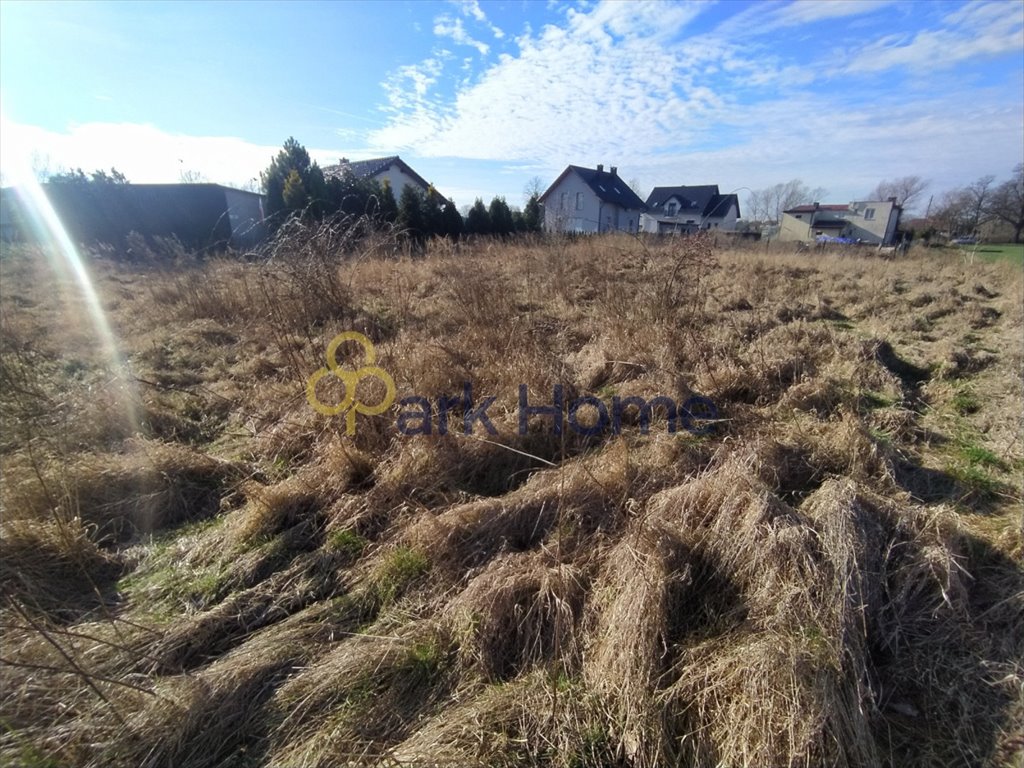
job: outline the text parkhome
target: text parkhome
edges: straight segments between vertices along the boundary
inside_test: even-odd
[[[596,396],[586,395],[566,402],[562,385],[554,385],[549,402],[530,401],[527,384],[520,384],[518,391],[518,430],[521,435],[527,434],[530,417],[541,417],[549,420],[553,435],[561,434],[564,420],[573,432],[587,437],[609,431],[613,434],[620,434],[625,414],[632,414],[642,434],[648,434],[652,420],[664,418],[667,432],[672,433],[682,430],[695,434],[704,434],[710,431],[718,417],[717,409],[710,399],[695,394],[679,405],[671,398],[659,395],[648,400],[638,396],[612,398],[610,406]],[[401,408],[397,417],[397,430],[404,435],[444,435],[461,428],[465,434],[472,434],[477,423],[493,436],[498,433],[486,412],[497,401],[495,396],[486,397],[477,404],[473,402],[472,383],[464,382],[461,396],[441,396],[432,401],[424,396],[409,396],[398,401]]]

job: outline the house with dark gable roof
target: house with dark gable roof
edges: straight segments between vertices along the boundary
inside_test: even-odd
[[[634,233],[638,231],[640,218],[645,208],[644,203],[617,173],[617,168],[612,165],[607,172],[601,164],[595,170],[570,164],[539,198],[544,210],[543,227],[545,232],[562,232],[595,233],[617,231]]]
[[[431,185],[398,156],[387,157],[357,161],[351,161],[343,157],[339,164],[324,167],[323,172],[326,179],[351,173],[357,178],[375,180],[383,186],[385,182],[389,185],[396,202],[400,199],[404,187],[410,184],[425,193]]]
[[[642,232],[664,234],[683,234],[697,231],[719,229],[732,232],[740,215],[738,196],[734,194],[721,194],[717,185],[657,187],[652,190],[646,202],[647,210],[641,218]]]

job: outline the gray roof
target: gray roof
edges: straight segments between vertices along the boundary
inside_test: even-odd
[[[739,215],[739,202],[736,194],[721,195],[717,185],[699,185],[691,186],[655,187],[647,198],[647,206],[650,212],[655,215],[663,214],[665,203],[675,196],[680,202],[679,214],[690,213],[704,217],[724,215],[734,204]]]
[[[343,158],[341,163],[323,168],[325,178],[337,177],[349,172],[358,178],[371,178],[385,171],[392,165],[398,165],[404,173],[414,179],[425,189],[431,186],[398,156],[390,156],[359,161],[350,161]]]
[[[609,171],[592,169],[569,165],[541,197],[539,201],[543,202],[548,195],[562,180],[569,172],[576,172],[591,189],[600,200],[628,209],[645,210],[646,206],[624,180]]]

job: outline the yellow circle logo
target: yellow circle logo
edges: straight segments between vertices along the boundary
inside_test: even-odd
[[[354,436],[356,428],[356,414],[378,415],[384,412],[394,401],[396,394],[394,381],[386,371],[375,365],[376,357],[374,345],[365,335],[355,331],[346,331],[335,336],[327,347],[327,367],[317,370],[309,379],[307,385],[307,398],[310,404],[317,412],[329,416],[333,416],[346,411],[346,433]],[[364,356],[363,365],[353,371],[342,368],[338,365],[336,357],[339,345],[353,340],[363,348]],[[331,374],[342,382],[344,389],[344,396],[336,405],[327,405],[320,401],[316,392],[316,386],[323,377]],[[373,404],[364,403],[356,399],[358,382],[368,377],[379,379],[385,386],[385,395],[379,403]]]

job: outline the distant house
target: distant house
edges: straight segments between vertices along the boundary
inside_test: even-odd
[[[721,194],[717,185],[655,187],[646,201],[647,210],[641,218],[641,230],[648,233],[687,233],[696,231],[717,229],[733,231],[740,216],[738,197],[734,194]]]
[[[894,197],[884,201],[857,201],[846,204],[824,204],[816,203],[796,206],[783,212],[778,235],[778,240],[787,241],[813,242],[820,237],[835,237],[885,246],[893,245],[902,210]]]
[[[375,180],[383,186],[386,181],[397,203],[406,185],[412,185],[422,192],[426,192],[431,185],[398,156],[380,158],[358,161],[351,161],[343,157],[339,164],[323,167],[324,178],[339,177],[351,172],[356,178]]]
[[[603,164],[592,169],[569,165],[539,199],[544,208],[543,228],[547,232],[563,232],[596,233],[614,231],[637,232],[641,215],[645,208],[644,203],[628,185],[619,177],[615,165],[605,172]]]
[[[263,240],[266,234],[263,218],[263,195],[214,184],[136,184],[74,183],[65,182],[40,185],[44,194],[71,238],[78,242],[122,244],[131,231],[147,237],[175,237],[186,247],[198,249],[231,247],[249,247]],[[32,225],[34,218],[28,201],[17,187],[0,190],[0,215],[3,239],[10,241],[36,241],[40,235]]]

